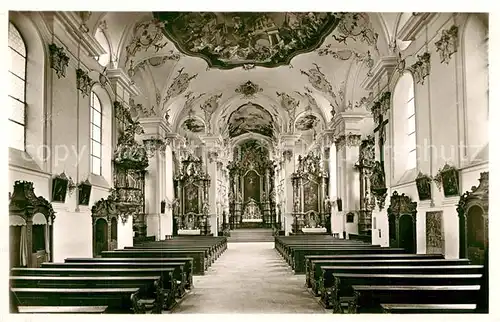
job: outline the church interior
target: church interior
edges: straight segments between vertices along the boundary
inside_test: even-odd
[[[7,83],[8,130],[9,286],[10,313],[368,313],[488,313],[489,113],[489,17],[488,13],[367,12],[154,12],[12,11],[8,13]]]

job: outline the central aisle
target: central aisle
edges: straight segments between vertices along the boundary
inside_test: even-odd
[[[194,287],[190,294],[175,308],[173,313],[328,313],[305,288],[305,275],[295,275],[274,249],[274,243],[262,242],[264,243],[228,243],[228,249],[222,255],[209,269],[204,276],[194,276]]]

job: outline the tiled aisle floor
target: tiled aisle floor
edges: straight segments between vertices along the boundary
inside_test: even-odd
[[[228,249],[222,255],[209,269],[204,276],[194,276],[194,290],[175,308],[173,313],[328,313],[304,287],[305,275],[294,275],[292,270],[287,265],[274,248],[274,243],[261,242],[263,243],[228,243]]]

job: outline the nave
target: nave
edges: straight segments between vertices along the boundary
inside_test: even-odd
[[[8,217],[10,294],[12,312],[65,313],[302,312],[331,311],[343,313],[455,311],[476,313],[487,311],[489,230],[489,171],[489,13],[361,12],[130,12],[10,11],[8,17],[9,82],[8,95]],[[429,283],[430,289],[412,289],[417,281]],[[251,245],[252,241],[275,242],[275,251],[265,244]],[[375,295],[383,296],[383,302],[365,300]],[[426,292],[439,296],[428,302]],[[383,305],[402,300],[399,307]],[[391,296],[391,292],[401,292],[407,297]],[[447,298],[447,292],[460,298]]]
[[[307,290],[304,286],[304,275],[296,275],[274,249],[274,243],[264,242],[257,242],[253,243],[228,243],[228,249],[207,272],[204,276],[194,276],[194,286],[190,295],[174,309],[172,313],[311,313],[328,313]]]

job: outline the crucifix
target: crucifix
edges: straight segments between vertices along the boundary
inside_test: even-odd
[[[380,162],[383,167],[384,163],[384,153],[385,133],[385,126],[388,122],[388,119],[384,120],[383,114],[379,114],[378,117],[378,124],[376,128],[374,129],[374,133],[379,132],[379,138],[378,142],[379,148],[379,154]]]

